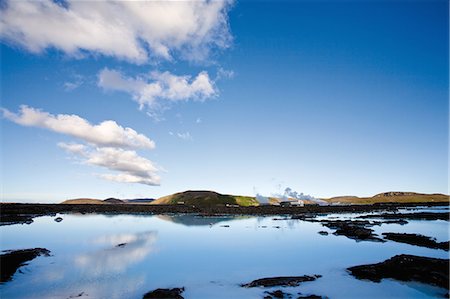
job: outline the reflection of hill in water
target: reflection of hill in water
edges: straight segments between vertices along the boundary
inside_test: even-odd
[[[239,220],[248,219],[252,216],[237,216],[209,217],[194,215],[158,215],[157,217],[163,220],[187,226],[201,226],[214,225],[222,222]]]

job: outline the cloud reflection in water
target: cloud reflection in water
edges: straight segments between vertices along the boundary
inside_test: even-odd
[[[75,265],[80,268],[89,272],[91,276],[95,276],[123,272],[131,265],[144,260],[146,256],[154,250],[154,246],[157,239],[157,233],[153,231],[134,234],[119,234],[100,237],[93,242],[96,244],[104,244],[112,247],[95,251],[90,253],[86,253],[75,257]]]

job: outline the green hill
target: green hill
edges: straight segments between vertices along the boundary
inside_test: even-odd
[[[242,196],[226,195],[211,191],[187,191],[183,192],[177,193],[171,195],[165,196],[155,200],[150,204],[180,204],[200,206],[221,206],[228,205],[251,206],[255,206],[259,205],[258,201],[254,197]]]

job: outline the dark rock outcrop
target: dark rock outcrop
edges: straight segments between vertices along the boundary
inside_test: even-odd
[[[343,224],[332,234],[337,235],[342,235],[354,240],[361,241],[366,241],[385,242],[384,240],[379,238],[373,233],[373,229],[367,228],[362,226],[349,224]]]
[[[430,237],[418,234],[400,233],[392,233],[382,233],[385,239],[390,240],[397,242],[424,247],[435,249],[440,249],[444,250],[449,251],[449,247],[450,243],[449,241],[445,242],[438,242],[434,239]]]
[[[319,299],[326,298],[328,297],[324,297],[312,294],[313,295],[301,295],[301,294],[296,298],[299,299]]]
[[[289,299],[293,298],[302,299],[327,299],[327,297],[324,297],[312,294],[306,295],[300,293],[299,292],[297,297],[294,297],[294,295],[284,292],[281,290],[276,290],[272,292],[266,291],[265,294],[264,299]]]
[[[0,262],[1,272],[0,270],[1,283],[9,281],[17,270],[19,268],[22,266],[27,265],[26,261],[27,262],[32,260],[38,256],[50,256],[50,251],[44,248],[35,248],[31,249],[13,250],[6,251],[0,255]]]
[[[366,227],[372,225],[369,221],[357,221],[335,220],[322,220],[319,221],[322,225],[331,229],[335,229],[334,235],[342,235],[354,240],[361,241],[366,241],[385,242],[384,240],[379,238],[373,233],[373,229]]]
[[[147,293],[143,296],[143,299],[156,298],[162,298],[179,299],[183,299],[184,297],[180,295],[184,292],[185,288],[183,287],[181,288],[163,289],[161,288],[151,291]]]
[[[374,264],[363,265],[351,267],[347,269],[352,275],[359,279],[367,279],[375,282],[379,282],[384,278],[390,278],[402,281],[414,281],[449,289],[449,259],[442,259],[401,254],[403,255],[397,255],[383,262]]]
[[[276,290],[272,292],[270,292],[266,291],[267,296],[263,297],[266,299],[281,298],[292,298],[292,295],[284,292],[281,290]]]
[[[288,286],[299,286],[302,282],[313,281],[321,277],[321,275],[315,275],[311,276],[305,275],[303,276],[294,276],[278,277],[274,277],[258,279],[246,284],[240,285],[247,288],[256,287],[265,287]]]

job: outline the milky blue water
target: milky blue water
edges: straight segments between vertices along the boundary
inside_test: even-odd
[[[382,243],[350,240],[344,236],[319,236],[318,231],[333,231],[320,224],[296,220],[273,220],[281,217],[224,217],[204,218],[191,215],[132,216],[126,215],[108,216],[102,215],[59,215],[65,220],[57,224],[52,217],[38,217],[31,225],[13,225],[0,227],[1,250],[43,247],[52,251],[52,257],[38,257],[14,275],[12,281],[0,285],[1,298],[76,298],[125,298],[141,298],[146,292],[158,288],[185,287],[184,298],[263,298],[265,290],[281,289],[292,294],[314,294],[336,298],[432,298],[442,294],[445,290],[416,283],[404,283],[386,279],[380,283],[358,280],[347,273],[346,268],[356,265],[379,262],[398,254],[407,254],[443,258],[448,258],[448,252],[393,242]],[[385,232],[404,232],[419,233],[445,241],[449,239],[448,221],[433,221],[409,221],[408,225],[388,224],[373,227],[378,234]],[[259,278],[277,276],[308,275],[321,274],[323,278],[294,287],[265,289],[259,288],[245,289],[239,285]],[[344,218],[354,216],[349,214],[331,215],[325,216]]]

